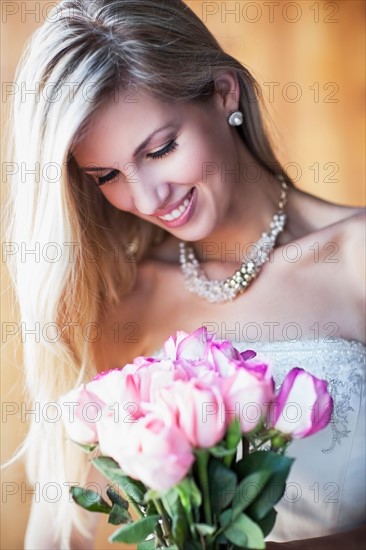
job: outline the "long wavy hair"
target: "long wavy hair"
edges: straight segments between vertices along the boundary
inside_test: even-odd
[[[9,268],[19,305],[21,326],[27,328],[39,326],[39,338],[24,337],[24,361],[26,388],[30,403],[41,409],[95,374],[96,369],[89,339],[84,330],[98,322],[101,306],[110,303],[119,303],[133,286],[138,265],[154,242],[161,242],[167,234],[163,230],[112,206],[78,167],[72,155],[72,148],[82,134],[93,114],[111,100],[121,88],[132,97],[137,89],[163,101],[205,101],[215,92],[214,77],[229,69],[236,71],[240,86],[240,108],[244,114],[245,124],[238,130],[244,143],[259,164],[273,173],[282,173],[288,183],[292,184],[275,156],[265,125],[259,85],[249,71],[223,49],[198,17],[180,0],[62,0],[48,15],[46,20],[30,39],[19,63],[16,74],[17,92],[13,98],[10,122],[9,156],[18,168],[11,181],[7,211],[7,241],[37,252],[25,262],[23,253],[9,255]],[[88,536],[87,519],[77,507],[71,511],[65,480],[85,479],[86,458],[78,448],[67,441],[61,423],[48,422],[42,417],[31,423],[27,437],[19,454],[25,453],[28,476],[32,482],[57,482],[64,490],[55,514],[56,536],[63,548],[68,548],[73,522],[84,536]],[[115,262],[116,250],[128,251],[133,242],[136,262]],[[25,89],[35,90],[33,94],[23,93]]]

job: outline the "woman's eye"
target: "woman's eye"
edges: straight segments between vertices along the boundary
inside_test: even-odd
[[[146,156],[153,159],[160,159],[164,157],[170,153],[175,150],[178,145],[173,139],[168,144],[161,149],[157,151],[152,153],[148,153]],[[98,182],[95,185],[100,186],[107,182],[111,181],[115,179],[119,173],[119,170],[113,170],[104,176],[97,178]]]
[[[98,180],[97,186],[103,185],[105,183],[112,180],[118,175],[119,171],[120,170],[114,170],[102,177],[97,178]]]
[[[153,159],[158,159],[162,158],[170,153],[175,150],[178,145],[173,139],[165,146],[161,149],[157,151],[152,153],[148,153],[146,156]]]

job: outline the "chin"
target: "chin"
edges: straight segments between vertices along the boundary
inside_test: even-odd
[[[198,241],[204,239],[208,239],[212,233],[215,227],[213,224],[206,224],[205,226],[197,227],[181,227],[174,230],[167,230],[178,239],[183,241],[192,242]]]

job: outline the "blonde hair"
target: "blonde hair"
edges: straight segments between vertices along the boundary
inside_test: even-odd
[[[163,230],[113,207],[79,169],[72,155],[72,148],[94,113],[113,98],[116,91],[122,89],[133,95],[137,88],[163,101],[203,101],[214,94],[214,77],[225,70],[235,70],[240,84],[240,108],[244,114],[245,125],[239,131],[246,146],[260,165],[275,173],[281,173],[292,184],[277,160],[268,139],[261,113],[259,86],[247,69],[225,52],[197,16],[180,0],[62,0],[48,15],[47,19],[31,38],[17,67],[16,80],[20,92],[13,97],[9,156],[19,169],[13,177],[9,189],[7,242],[25,244],[26,248],[40,250],[38,261],[24,263],[20,254],[10,256],[9,267],[20,308],[20,319],[23,327],[49,327],[60,336],[51,338],[41,330],[39,343],[28,337],[24,343],[24,360],[27,391],[32,404],[39,403],[41,408],[95,374],[96,370],[90,344],[84,330],[97,322],[104,304],[118,302],[133,286],[138,262],[143,258],[153,243],[163,240],[166,234]],[[52,480],[62,484],[64,480],[84,479],[86,456],[67,441],[60,423],[50,423],[41,418],[41,422],[32,422],[23,449],[27,457],[27,471],[31,481]],[[67,491],[59,502],[56,519],[62,548],[68,548],[72,522],[87,536],[85,520],[71,512]],[[131,243],[135,243],[133,262],[116,261],[116,254],[126,252]],[[22,88],[37,90],[35,94],[23,97]],[[36,171],[24,179],[22,167]],[[50,245],[57,254],[57,261],[49,256]],[[90,257],[90,250],[97,251],[97,258]]]

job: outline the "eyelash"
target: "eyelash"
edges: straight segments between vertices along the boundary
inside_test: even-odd
[[[173,138],[168,144],[158,151],[152,153],[148,153],[146,156],[153,159],[161,159],[169,154],[175,150],[178,145]],[[119,172],[119,170],[114,170],[102,177],[98,178],[98,183],[95,183],[98,187],[109,181],[115,179]]]

